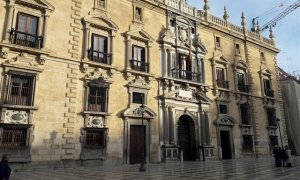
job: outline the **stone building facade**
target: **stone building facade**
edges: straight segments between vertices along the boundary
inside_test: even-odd
[[[256,33],[246,29],[246,19],[242,13],[241,26],[231,25],[226,8],[223,19],[210,14],[208,0],[204,1],[204,11],[190,6],[183,0],[67,0],[63,1],[51,0],[0,0],[0,39],[1,87],[0,152],[12,154],[12,162],[66,162],[63,160],[114,162],[129,164],[138,163],[144,155],[148,162],[164,162],[184,160],[200,160],[204,158],[234,158],[253,156],[269,155],[273,146],[279,143],[278,138],[279,134],[276,118],[281,119],[280,124],[282,131],[283,143],[287,143],[284,121],[282,101],[277,76],[276,54],[280,51],[275,47],[274,37],[270,28],[270,38],[263,37],[258,26]]]

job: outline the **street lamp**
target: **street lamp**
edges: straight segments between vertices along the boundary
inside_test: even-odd
[[[279,131],[280,139],[282,148],[283,150],[283,145],[281,133],[280,125],[279,121],[280,123],[280,119],[278,118],[275,120],[277,121],[277,125],[279,129]]]
[[[145,162],[146,161],[145,154],[145,147],[146,143],[145,134],[145,130],[143,122],[145,109],[145,104],[144,106],[143,102],[139,109],[140,112],[142,117],[142,133],[143,135],[142,136],[144,144],[143,142],[142,154],[142,158],[141,163],[139,170],[141,172],[142,172],[146,171]]]

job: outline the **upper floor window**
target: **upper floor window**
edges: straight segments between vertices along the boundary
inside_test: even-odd
[[[264,63],[265,59],[265,53],[264,52],[260,52],[260,57],[262,62],[263,61]]]
[[[22,13],[18,13],[16,29],[11,31],[11,37],[12,43],[23,46],[35,48],[41,48],[42,44],[42,37],[39,37],[37,33],[38,29],[38,24],[39,18],[37,17]]]
[[[215,42],[216,48],[221,48],[221,41],[220,37],[216,36],[215,38]]]
[[[246,73],[244,72],[237,72],[237,77],[238,89],[241,93],[242,92],[248,93],[249,92],[249,88],[248,84],[246,80],[247,80],[246,77]]]
[[[218,87],[228,89],[229,87],[229,83],[226,79],[225,68],[217,67],[216,70],[216,79],[217,85]]]
[[[106,64],[111,64],[111,59],[110,61],[111,54],[108,53],[108,38],[104,36],[96,35],[98,34],[93,34],[92,36],[92,40],[90,52],[90,60],[97,62],[103,63]]]
[[[135,7],[135,20],[142,22],[141,21],[143,20],[142,13],[142,8],[138,7]]]
[[[235,44],[235,48],[236,52],[237,55],[241,54],[240,45],[241,44]]]
[[[143,47],[141,47],[134,45],[132,47],[132,53],[131,68],[135,70],[146,72],[149,72],[148,65],[149,67],[149,63],[146,62],[145,52],[145,48]]]
[[[5,100],[5,104],[20,105],[27,106],[31,106],[33,105],[34,85],[35,77],[31,76],[24,75],[18,74],[10,74],[8,77],[6,96]]]
[[[90,84],[88,90],[88,111],[99,112],[107,112],[108,100],[108,86],[104,86],[96,84]]]
[[[96,4],[96,7],[105,8],[106,6],[106,2],[105,1],[107,0],[95,0]]]
[[[276,110],[272,108],[267,108],[266,110],[267,114],[268,124],[270,126],[277,126],[276,117]]]
[[[274,97],[274,92],[271,87],[271,80],[269,79],[263,79],[264,92],[266,96],[270,97]]]
[[[132,95],[132,103],[140,104],[144,104],[145,102],[145,93],[143,93],[133,92]]]

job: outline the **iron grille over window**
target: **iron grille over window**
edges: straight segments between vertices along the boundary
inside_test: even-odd
[[[107,46],[108,42],[107,37],[101,36],[94,34],[92,36],[92,46],[89,52],[90,60],[93,61],[106,64],[111,64],[111,54],[108,53],[108,48]]]
[[[33,16],[21,13],[19,13],[18,16],[17,21],[18,19],[16,31],[14,29],[10,32],[11,34],[11,39],[12,43],[23,46],[35,48],[42,48],[42,42],[43,38],[42,37],[37,35],[38,21],[38,17]]]
[[[88,111],[101,112],[107,112],[108,95],[107,97],[107,95],[108,87],[102,86],[104,87],[95,85],[90,85],[89,89],[88,100]]]
[[[276,147],[274,146],[278,145],[278,137],[276,136],[269,136],[270,140],[270,144],[271,148]]]
[[[106,146],[106,143],[105,138],[106,140],[105,133],[106,129],[87,128],[86,131],[86,137],[85,144],[86,148],[102,148]]]
[[[140,104],[144,104],[145,102],[145,95],[146,94],[142,93],[133,92],[132,95],[133,93],[133,97],[132,102],[135,103]]]
[[[250,152],[254,151],[253,150],[253,140],[252,135],[243,135],[243,151]]]
[[[3,128],[1,136],[0,147],[3,148],[14,148],[23,147],[27,147],[27,141],[28,127],[13,125],[9,126],[1,127]]]
[[[269,126],[277,126],[276,121],[276,110],[271,108],[269,108],[265,111],[267,111],[268,122]]]
[[[34,77],[30,76],[15,74],[10,74],[12,75],[8,76],[8,81],[7,92],[6,97],[5,104],[19,105],[30,106],[33,104],[33,94],[34,90],[33,86],[34,82]]]
[[[250,121],[251,117],[250,119],[249,105],[247,104],[241,104],[240,107],[241,116],[242,124],[249,125],[250,123]]]

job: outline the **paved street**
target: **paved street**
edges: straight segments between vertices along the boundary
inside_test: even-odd
[[[147,172],[138,172],[139,165],[97,166],[99,167],[82,167],[63,169],[52,170],[54,169],[31,170],[33,171],[27,170],[15,172],[12,175],[11,180],[19,180],[23,179],[30,180],[74,180],[101,179],[105,180],[120,179],[124,180],[143,179],[173,179],[171,180],[180,179],[240,179],[262,179],[266,180],[273,179],[288,179],[290,180],[295,179],[300,179],[300,157],[294,157],[293,168],[288,168],[284,167],[280,168],[275,168],[273,159],[268,158],[254,159],[244,159],[232,160],[216,161],[218,160],[203,162],[185,162],[181,164],[147,164]]]

